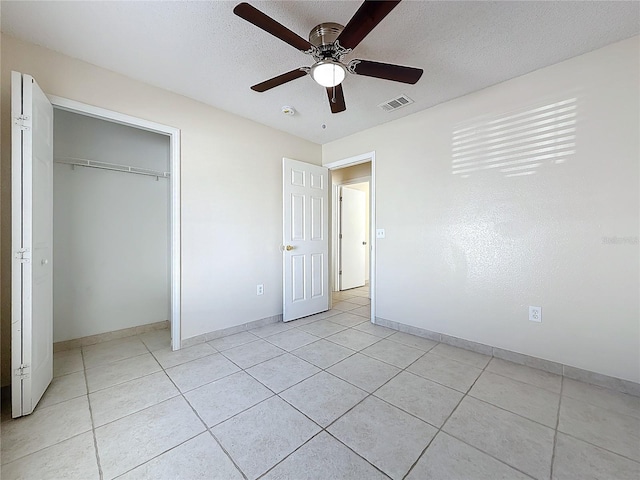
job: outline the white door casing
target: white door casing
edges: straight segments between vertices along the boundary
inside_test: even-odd
[[[327,163],[323,165],[331,171],[367,162],[371,162],[371,171],[369,196],[370,204],[370,223],[369,247],[370,255],[369,284],[371,304],[371,321],[375,324],[376,312],[376,287],[377,283],[376,272],[376,254],[377,250],[375,233],[377,225],[376,212],[376,151],[369,152]],[[332,241],[332,264],[334,283],[334,288],[339,288],[338,270],[339,250],[336,235],[334,235]],[[332,208],[332,223],[334,232],[338,230],[338,208]],[[338,192],[337,186],[333,186],[333,193],[332,197],[335,205],[337,200]]]
[[[366,196],[365,192],[344,186],[340,186],[340,290],[344,290],[364,286],[366,278],[365,273],[366,268],[365,264],[367,243],[366,232]]]
[[[328,168],[284,158],[283,163],[283,320],[288,321],[328,310],[329,301],[328,280],[328,252],[329,248],[328,225],[328,201],[329,195]]]
[[[52,379],[53,373],[53,273],[52,250],[53,224],[53,106],[31,76],[12,71],[12,414],[13,418],[32,413]]]

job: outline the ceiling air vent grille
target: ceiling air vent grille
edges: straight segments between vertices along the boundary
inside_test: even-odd
[[[414,103],[414,101],[405,95],[401,95],[386,102],[379,104],[378,107],[387,112],[395,110],[403,107],[410,104]]]

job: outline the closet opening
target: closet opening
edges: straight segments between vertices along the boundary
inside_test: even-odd
[[[54,106],[53,223],[53,324],[54,344],[93,336],[105,341],[113,331],[138,332],[166,328],[170,323],[171,341],[167,335],[166,348],[180,349],[179,244],[179,130],[64,99],[51,97]]]

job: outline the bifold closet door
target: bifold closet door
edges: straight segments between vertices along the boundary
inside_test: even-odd
[[[53,271],[52,267],[53,219],[53,107],[32,76],[12,71],[12,272],[12,414],[14,418],[32,413],[53,377]]]

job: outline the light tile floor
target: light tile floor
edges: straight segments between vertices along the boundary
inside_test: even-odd
[[[367,288],[335,294],[335,309],[299,321],[275,324],[171,352],[168,331],[159,331],[55,354],[53,382],[33,415],[13,421],[3,408],[1,469],[2,479],[213,479],[471,479],[640,479],[640,399],[370,324]]]

